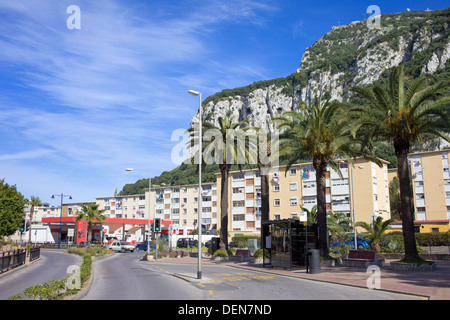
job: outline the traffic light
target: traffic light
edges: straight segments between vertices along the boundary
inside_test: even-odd
[[[154,232],[161,232],[161,219],[159,218],[155,218],[154,221]]]
[[[19,229],[20,233],[23,233],[29,230],[30,228],[30,224],[25,218],[22,222],[22,223]]]

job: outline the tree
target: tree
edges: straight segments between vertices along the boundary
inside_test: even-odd
[[[349,163],[353,164],[352,157],[363,156],[379,164],[380,160],[373,156],[363,147],[355,147],[359,143],[350,135],[350,123],[341,111],[342,105],[334,101],[326,100],[321,100],[316,97],[309,107],[305,104],[300,105],[298,110],[287,111],[280,117],[272,120],[280,125],[280,130],[285,129],[280,135],[280,155],[286,156],[288,163],[286,170],[293,164],[299,160],[308,158],[312,159],[313,166],[316,172],[317,212],[317,222],[319,226],[319,245],[322,256],[329,256],[327,237],[326,204],[326,192],[325,175],[328,165],[342,177],[339,167],[338,156],[346,159]]]
[[[107,218],[106,216],[102,214],[105,210],[101,209],[99,209],[99,204],[91,203],[86,203],[88,204],[81,205],[81,212],[78,213],[76,217],[76,221],[81,221],[79,220],[88,221],[88,237],[87,241],[90,242],[92,239],[92,231],[93,223],[98,221],[102,222]]]
[[[206,164],[218,164],[221,175],[221,193],[220,208],[221,212],[220,223],[220,248],[226,250],[228,247],[228,195],[229,173],[232,163],[239,163],[238,157],[243,154],[245,160],[245,150],[238,150],[239,144],[235,143],[238,135],[239,128],[249,122],[246,121],[234,122],[233,118],[227,117],[219,117],[217,126],[210,122],[202,121],[202,128],[204,137],[202,137],[202,161],[206,160]],[[188,131],[191,133],[190,146],[195,145],[194,137],[195,129],[191,127]]]
[[[352,224],[350,219],[346,217],[345,213],[341,212],[337,212],[327,211],[327,225],[330,232],[330,243],[334,243],[341,240],[346,238],[348,233],[351,229]]]
[[[317,205],[315,205],[310,209],[312,210],[309,210],[306,208],[302,206],[299,207],[302,209],[302,211],[306,212],[307,216],[307,222],[312,223],[317,223]]]
[[[15,233],[20,227],[24,221],[24,207],[27,201],[21,193],[17,191],[16,186],[11,186],[4,182],[4,178],[0,182],[0,237],[9,236]]]
[[[30,206],[30,226],[31,228],[31,223],[33,218],[34,210],[34,208],[42,205],[42,204],[41,200],[37,197],[32,196],[31,196],[29,201],[28,199],[28,203]],[[29,243],[33,242],[32,241],[32,235],[31,230],[30,228],[29,236]]]
[[[390,229],[390,224],[395,221],[393,219],[389,219],[383,222],[383,216],[378,216],[375,221],[371,225],[366,222],[357,222],[356,225],[365,229],[368,233],[367,238],[370,242],[370,245],[372,249],[378,252],[381,252],[381,239],[384,234],[389,227]]]
[[[403,67],[395,67],[390,70],[388,77],[383,80],[381,85],[376,85],[371,88],[355,87],[350,89],[365,99],[369,103],[359,106],[354,106],[351,111],[350,117],[354,119],[354,125],[352,132],[355,136],[359,135],[363,143],[367,145],[374,141],[382,139],[391,143],[394,147],[397,158],[400,189],[402,226],[405,246],[405,259],[419,259],[415,241],[413,212],[411,202],[411,192],[408,162],[408,154],[411,144],[420,139],[426,134],[439,137],[449,141],[447,134],[450,129],[449,111],[450,97],[440,97],[440,92],[448,86],[450,81],[440,81],[432,85],[427,82],[430,76],[426,75],[407,83],[403,73]]]

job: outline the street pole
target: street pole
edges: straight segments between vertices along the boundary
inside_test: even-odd
[[[202,219],[202,189],[201,185],[202,179],[201,181],[202,159],[202,116],[201,97],[201,93],[191,90],[187,92],[191,94],[199,97],[199,157],[198,162],[199,160],[199,172],[198,207],[198,262],[197,279],[202,279],[202,269],[201,262],[202,256],[201,252],[202,244],[201,240],[202,238],[202,232],[201,228],[202,222],[201,217]]]
[[[150,217],[151,213],[151,171],[149,171],[149,204],[148,225],[148,231],[149,233],[147,239],[147,254],[150,255],[150,241],[151,223]],[[155,211],[155,216],[156,214],[156,209]]]
[[[351,165],[350,169],[351,173],[351,179],[352,197],[352,219],[354,235],[354,248],[356,251],[357,247],[357,239],[355,221],[355,207],[354,196],[353,173],[353,169]]]
[[[54,196],[59,196],[61,199],[60,219],[59,231],[58,238],[58,249],[60,249],[61,243],[61,238],[62,220],[62,216],[63,198],[65,197],[69,197],[69,199],[71,199],[73,198],[69,195],[64,195],[62,192],[61,195],[57,195],[53,194],[51,198],[53,199],[56,197]]]

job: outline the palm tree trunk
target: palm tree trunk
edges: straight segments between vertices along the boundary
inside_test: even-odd
[[[221,250],[227,250],[228,246],[228,187],[230,164],[220,164],[221,176],[221,204],[220,202],[221,210],[221,217],[220,238],[220,243],[219,245]]]
[[[409,173],[407,157],[407,148],[398,146],[395,148],[398,161],[398,175],[400,187],[401,210],[402,226],[404,240],[405,252],[405,259],[417,259],[419,257],[416,245],[414,229],[414,218],[411,203],[411,194]]]
[[[329,256],[328,243],[327,239],[328,235],[326,217],[326,188],[325,175],[327,167],[327,161],[322,157],[315,157],[313,160],[313,164],[316,172],[317,204],[317,222],[319,226],[319,248],[322,256]]]

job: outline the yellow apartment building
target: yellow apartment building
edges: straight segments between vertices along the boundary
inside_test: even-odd
[[[363,159],[356,159],[353,167],[348,165],[347,161],[342,160],[340,166],[342,177],[329,167],[326,173],[326,208],[335,212],[343,212],[347,217],[352,218],[352,209],[354,204],[356,221],[364,221],[370,223],[374,216],[382,215],[384,219],[390,218],[387,161],[382,160],[382,167]],[[306,212],[303,208],[310,210],[317,204],[316,191],[315,171],[312,163],[294,164],[286,172],[286,166],[279,166],[274,168],[269,175],[269,220],[277,220],[297,217],[302,221],[307,221]],[[259,234],[261,227],[261,179],[258,169],[230,172],[229,181],[229,224],[228,228],[230,236],[237,234]],[[217,200],[220,204],[221,175],[217,174]],[[218,206],[218,216],[220,216],[220,206]]]
[[[440,151],[416,153],[409,155],[409,159],[413,181],[413,193],[415,213],[415,224],[419,232],[445,232],[449,231],[450,214],[450,183],[449,160],[449,150],[442,150]]]

